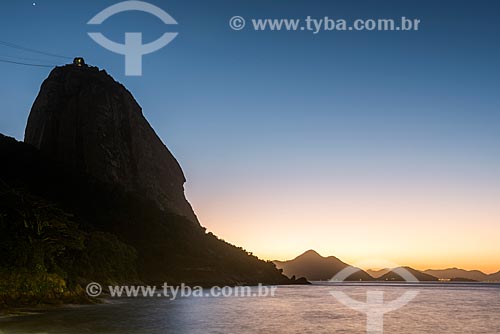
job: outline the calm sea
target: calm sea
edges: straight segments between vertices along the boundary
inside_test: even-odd
[[[189,333],[229,333],[233,334],[258,333],[366,333],[366,316],[341,304],[329,292],[333,290],[341,291],[362,302],[366,301],[367,291],[384,291],[384,300],[390,301],[410,290],[418,290],[418,296],[407,305],[384,316],[384,333],[440,333],[478,333],[500,333],[500,285],[488,284],[353,284],[325,284],[320,283],[309,286],[279,286],[274,297],[202,297],[192,297],[169,300],[165,298],[111,299],[101,305],[68,306],[38,313],[0,319],[0,334],[31,333],[77,334],[90,333],[124,334]]]

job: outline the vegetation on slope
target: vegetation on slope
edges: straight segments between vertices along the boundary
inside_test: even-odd
[[[242,249],[219,239],[199,225],[181,216],[159,209],[155,203],[136,193],[128,193],[116,186],[99,183],[85,175],[78,174],[43,157],[36,148],[7,137],[0,135],[0,265],[0,304],[29,304],[65,300],[82,296],[83,287],[90,282],[98,282],[104,285],[121,283],[176,284],[183,283],[195,285],[266,284],[287,284],[296,282],[282,275],[272,262],[263,261]]]

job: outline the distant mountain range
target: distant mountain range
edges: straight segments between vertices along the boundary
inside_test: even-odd
[[[376,280],[381,281],[405,281],[405,278],[398,274],[398,270],[402,269],[414,276],[418,281],[424,282],[435,281],[439,281],[438,278],[409,267],[401,267],[392,269],[387,272],[383,275],[377,278]],[[414,280],[409,280],[412,281]]]
[[[483,282],[500,282],[500,271],[496,273],[490,274],[486,274],[478,270],[467,270],[456,268],[450,268],[448,269],[438,270],[434,270],[430,269],[424,271],[424,273],[446,280],[459,280],[461,279],[478,281]]]
[[[290,277],[304,277],[311,281],[320,281],[329,280],[342,270],[350,265],[333,256],[324,257],[313,250],[309,250],[293,259],[286,261],[273,261],[278,269],[282,269],[284,274]],[[456,268],[452,268],[440,270],[430,270],[421,271],[408,267],[401,267],[408,271],[420,281],[437,281],[442,280],[472,282],[470,281],[485,282],[500,282],[500,271],[493,274],[486,274],[478,270],[467,270]],[[358,272],[348,277],[347,281],[405,281],[397,272],[398,270],[391,268],[377,269],[379,270],[370,269],[366,271],[357,268]]]
[[[286,261],[273,261],[278,269],[282,269],[284,274],[289,277],[305,277],[309,280],[318,281],[330,280],[334,276],[349,265],[343,262],[334,256],[324,257],[313,250],[309,250],[292,260]],[[359,271],[350,276],[345,280],[352,281],[370,281],[374,279],[371,276],[360,268]]]

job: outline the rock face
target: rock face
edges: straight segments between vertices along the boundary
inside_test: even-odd
[[[62,276],[83,286],[89,282],[94,281],[128,285],[140,279],[141,284],[160,285],[167,281],[170,285],[186,284],[208,286],[272,284],[307,284],[305,280],[291,280],[281,274],[271,262],[262,261],[242,249],[219,239],[200,225],[184,217],[159,208],[155,203],[136,193],[125,193],[118,187],[111,187],[49,158],[35,147],[0,134],[0,221],[0,273],[15,273],[15,289],[20,286],[17,282],[34,280],[31,270],[38,274],[40,266],[49,272]],[[0,289],[0,305],[3,300],[2,292],[12,293],[13,289]],[[34,295],[36,305],[41,301],[38,295]],[[20,300],[16,293],[12,300]],[[41,236],[38,228],[44,229]]]
[[[71,64],[61,67],[56,67],[44,82],[31,110],[25,133],[25,141],[40,149],[42,153],[72,168],[81,170],[103,182],[121,187],[126,191],[139,193],[152,200],[161,208],[185,217],[194,222],[198,221],[184,194],[184,186],[185,178],[178,162],[159,138],[142,114],[142,110],[129,91],[104,71],[100,71],[95,67],[78,67]]]

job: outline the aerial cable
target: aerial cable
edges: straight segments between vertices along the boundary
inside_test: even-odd
[[[2,59],[0,59],[0,62],[14,64],[27,66],[40,67],[49,67],[51,68],[57,66],[57,65],[39,64],[28,63],[13,61]]]
[[[44,51],[38,50],[32,48],[28,48],[15,44],[9,42],[1,41],[0,40],[0,45],[2,45],[13,48],[29,52],[41,54],[47,56],[62,58],[67,59],[72,59],[72,57],[50,53]]]
[[[40,58],[21,57],[9,55],[4,54],[0,54],[0,58],[6,59],[4,58],[6,58],[10,59],[14,61],[19,61],[21,60],[26,61],[45,62],[49,61],[51,60]]]

